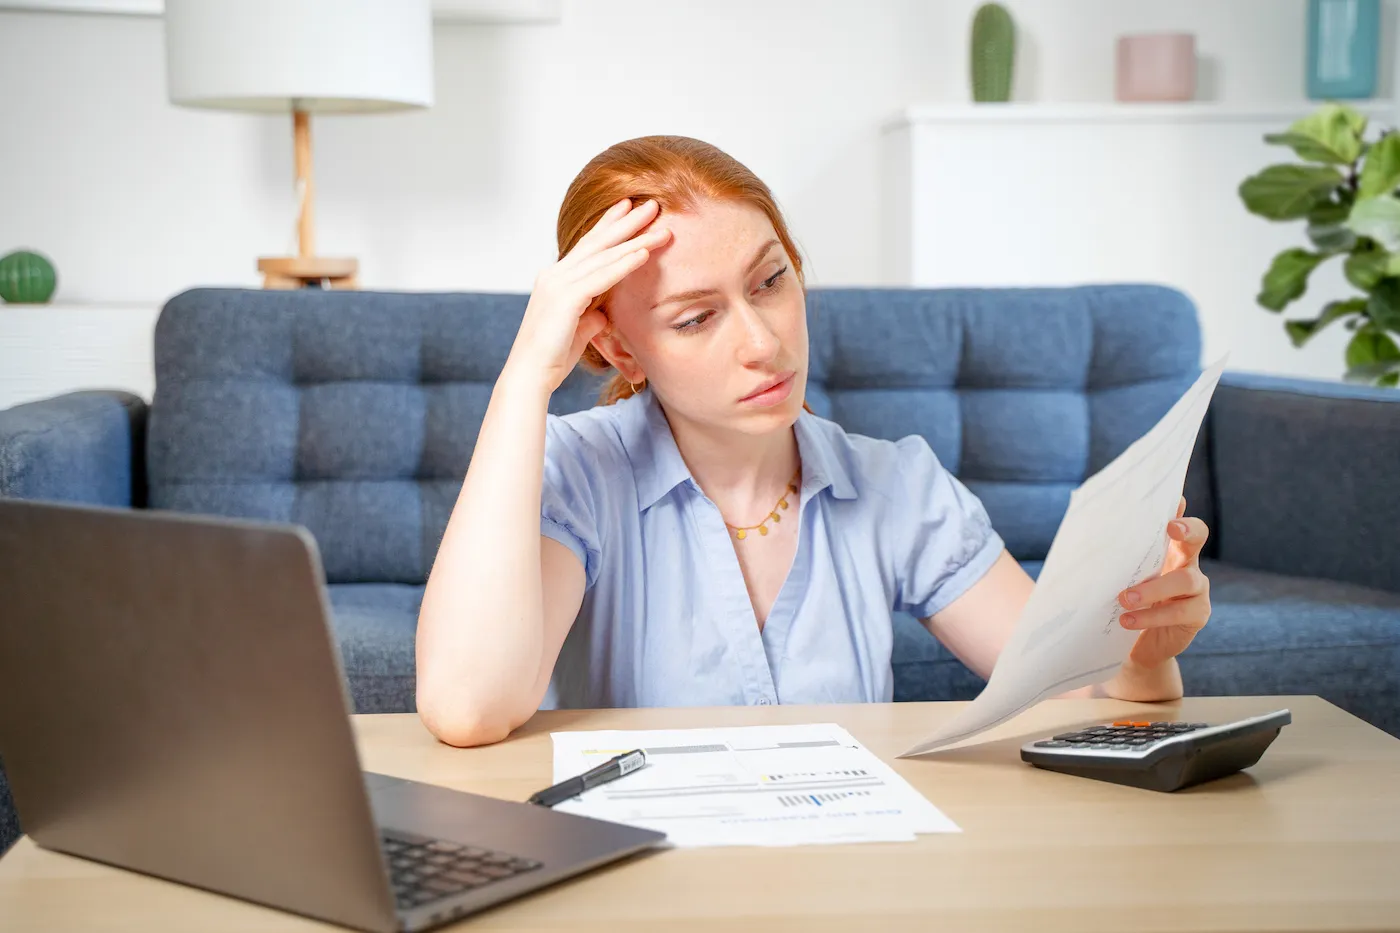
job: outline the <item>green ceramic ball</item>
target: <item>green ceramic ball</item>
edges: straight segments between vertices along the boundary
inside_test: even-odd
[[[26,250],[17,250],[0,258],[0,298],[9,303],[41,304],[47,302],[55,292],[57,277],[53,264],[42,254]]]

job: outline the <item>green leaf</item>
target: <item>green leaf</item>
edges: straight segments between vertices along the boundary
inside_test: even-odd
[[[1345,358],[1348,369],[1345,378],[1349,381],[1373,382],[1392,372],[1400,371],[1400,349],[1390,337],[1375,325],[1368,325],[1359,329],[1348,345]]]
[[[1388,277],[1381,280],[1375,287],[1366,306],[1366,311],[1373,323],[1383,329],[1400,332],[1400,279]]]
[[[1367,124],[1367,118],[1346,105],[1327,104],[1312,114],[1293,123],[1285,133],[1265,135],[1265,142],[1290,146],[1305,161],[1335,164],[1352,164],[1362,152],[1362,137]]]
[[[1383,250],[1373,250],[1365,252],[1353,253],[1344,261],[1344,274],[1348,281],[1358,288],[1369,292],[1386,273],[1391,255]]]
[[[1314,208],[1308,215],[1307,235],[1317,249],[1326,252],[1344,252],[1349,250],[1356,244],[1356,235],[1346,224],[1350,209],[1347,204],[1329,201]]]
[[[1349,369],[1343,378],[1349,382],[1356,382],[1371,383],[1379,385],[1394,385],[1393,377],[1400,374],[1400,360],[1394,360],[1368,364]]]
[[[1273,165],[1244,180],[1239,187],[1238,192],[1248,211],[1272,220],[1289,220],[1307,216],[1309,212],[1328,201],[1333,190],[1344,183],[1343,176],[1332,168],[1324,166]]]
[[[1385,194],[1391,194],[1400,184],[1400,134],[1390,132],[1380,138],[1368,152],[1365,163],[1359,177],[1358,198],[1363,199]]]
[[[1302,249],[1294,248],[1279,253],[1263,277],[1261,291],[1257,297],[1258,304],[1274,311],[1281,311],[1289,303],[1305,293],[1308,276],[1325,257]]]
[[[1285,322],[1285,328],[1294,346],[1301,348],[1306,342],[1331,323],[1354,314],[1359,314],[1366,310],[1367,300],[1363,298],[1328,303],[1319,316],[1312,320],[1293,320]]]
[[[1378,380],[1376,384],[1381,387],[1395,387],[1400,386],[1400,372],[1391,372]]]
[[[1390,251],[1400,250],[1400,200],[1388,194],[1356,201],[1347,222],[1350,228],[1359,236],[1366,236],[1374,240],[1383,248]]]

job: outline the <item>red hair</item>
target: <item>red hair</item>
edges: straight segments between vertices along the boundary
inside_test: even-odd
[[[765,213],[790,261],[798,283],[803,283],[802,262],[771,191],[752,171],[717,147],[693,138],[677,136],[645,136],[617,143],[590,160],[572,181],[561,204],[557,224],[558,257],[564,257],[609,208],[628,197],[635,205],[655,198],[662,212],[694,210],[703,199],[749,204]],[[600,393],[600,404],[612,404],[635,393],[621,373],[615,373]],[[591,344],[582,355],[581,364],[595,372],[607,372],[612,367]],[[596,299],[592,306],[606,311],[606,294]]]

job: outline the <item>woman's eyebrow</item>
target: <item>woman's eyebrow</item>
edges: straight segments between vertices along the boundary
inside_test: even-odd
[[[663,299],[652,306],[651,311],[665,305],[678,302],[694,300],[716,294],[718,290],[711,288],[705,288],[676,293]],[[746,268],[744,274],[746,276],[754,271],[762,262],[772,248],[780,243],[775,237],[762,245]]]

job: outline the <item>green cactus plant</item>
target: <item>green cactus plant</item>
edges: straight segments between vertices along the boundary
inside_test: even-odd
[[[985,3],[976,10],[972,27],[970,55],[971,81],[974,100],[978,102],[1005,102],[1010,100],[1016,46],[1015,25],[1008,11],[998,3]]]
[[[43,304],[51,298],[56,288],[56,272],[51,262],[41,254],[26,250],[16,250],[0,259],[0,296],[6,303],[22,303]]]

